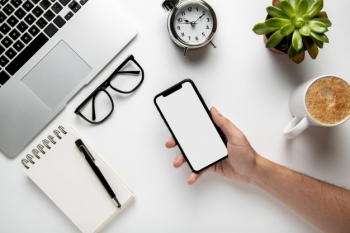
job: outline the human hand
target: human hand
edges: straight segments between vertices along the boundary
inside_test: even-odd
[[[255,151],[250,144],[243,133],[233,124],[226,118],[219,113],[215,107],[211,107],[210,111],[213,119],[216,125],[222,130],[225,135],[227,139],[228,158],[217,163],[199,174],[192,172],[187,182],[191,185],[195,183],[200,176],[207,171],[211,171],[216,173],[227,178],[235,180],[244,183],[250,183],[250,178],[253,172],[256,167],[256,160],[259,155]],[[175,169],[181,167],[186,161],[182,154],[180,153],[175,160],[174,165]],[[170,149],[176,146],[175,140],[171,137],[166,143],[166,147]]]

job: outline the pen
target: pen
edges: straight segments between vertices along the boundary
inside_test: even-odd
[[[94,158],[85,145],[82,141],[83,140],[79,139],[75,141],[75,143],[79,149],[84,155],[87,161],[92,169],[95,173],[98,178],[110,196],[112,200],[116,203],[118,208],[122,207],[121,206],[116,196],[111,188],[103,175],[98,167],[94,162],[95,160]]]

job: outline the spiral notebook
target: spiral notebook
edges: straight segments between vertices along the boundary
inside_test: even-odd
[[[90,146],[71,127],[66,129],[61,126],[39,144],[35,149],[22,160],[23,170],[42,190],[68,217],[82,232],[98,232],[111,220],[127,206],[134,198],[134,194],[126,185]],[[75,141],[79,138],[83,140],[85,144],[94,157],[96,163],[116,195],[121,205],[120,210],[112,200],[95,174],[75,144]]]

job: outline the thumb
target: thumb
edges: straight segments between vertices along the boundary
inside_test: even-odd
[[[237,133],[240,132],[238,128],[229,120],[218,112],[218,110],[214,107],[213,106],[210,110],[212,117],[215,123],[223,132],[229,141],[233,141],[236,135],[237,136],[238,136]]]

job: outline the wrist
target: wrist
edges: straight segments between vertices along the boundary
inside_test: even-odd
[[[256,154],[255,159],[255,166],[250,175],[250,183],[255,185],[258,186],[262,183],[265,176],[271,165],[271,161],[268,160],[258,154]]]

